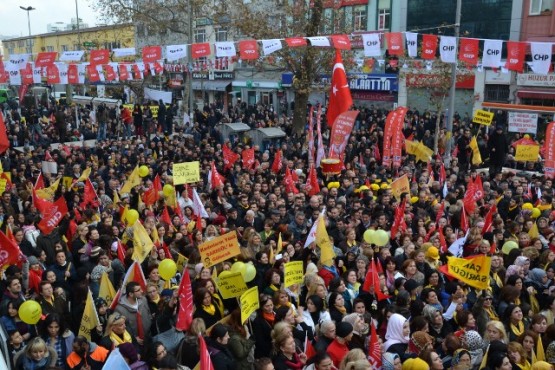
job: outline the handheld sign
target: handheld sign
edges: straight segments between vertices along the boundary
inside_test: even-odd
[[[241,272],[238,272],[217,278],[217,286],[220,293],[224,299],[239,297],[248,289],[242,276]]]
[[[200,165],[199,161],[193,161],[195,162],[174,163],[172,168],[173,176],[173,181],[174,185],[177,185],[189,183],[194,183],[200,181]]]
[[[286,288],[292,285],[297,284],[302,284],[304,275],[303,266],[303,261],[294,261],[284,264],[284,285]]]
[[[259,301],[258,286],[254,286],[256,287],[251,288],[241,295],[240,299],[241,315],[241,321],[243,325],[247,321],[251,314],[255,312],[259,307]]]
[[[204,266],[208,268],[221,262],[240,254],[239,244],[235,230],[227,233],[202,244],[198,246],[201,256],[201,260]]]
[[[492,121],[493,121],[494,113],[479,109],[474,112],[474,116],[473,117],[472,122],[488,126],[491,125]]]

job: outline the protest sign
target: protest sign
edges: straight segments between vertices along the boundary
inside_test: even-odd
[[[239,244],[235,230],[225,234],[204,243],[199,246],[199,251],[201,255],[201,260],[205,268],[208,268],[218,263],[226,260],[240,254]]]
[[[241,315],[241,321],[243,324],[247,321],[251,314],[255,312],[259,307],[259,301],[258,286],[254,286],[256,287],[251,288],[241,295],[240,299]]]
[[[246,290],[247,292],[247,287],[240,271],[235,273],[230,273],[226,275],[219,277],[217,281],[217,286],[220,293],[224,299],[234,298],[242,295]]]
[[[173,176],[173,181],[174,185],[186,184],[187,183],[192,183],[200,181],[200,164],[198,160],[193,162],[175,163],[172,168]]]

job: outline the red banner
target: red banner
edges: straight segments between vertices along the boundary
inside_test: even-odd
[[[27,63],[24,68],[20,70],[22,80],[22,84],[33,84],[33,71],[31,63]]]
[[[40,52],[42,53],[38,53],[38,54],[35,61],[35,67],[45,67],[49,65],[52,65],[56,59],[57,55],[57,52]]]
[[[526,43],[522,42],[511,41],[507,41],[507,58],[505,67],[509,70],[515,71],[522,74],[526,52]]]
[[[125,81],[129,79],[129,73],[126,65],[120,64],[118,68],[121,82],[122,81]]]
[[[157,61],[161,59],[162,59],[162,57],[161,46],[149,46],[147,47],[143,47],[142,52],[142,56],[143,62],[148,63]]]
[[[245,60],[249,60],[258,59],[259,55],[258,49],[258,45],[256,40],[244,40],[239,42],[240,59]]]
[[[400,32],[391,32],[385,34],[389,55],[396,55],[400,56],[404,54],[403,39],[403,34]]]
[[[353,128],[355,120],[358,115],[359,111],[347,111],[338,115],[333,126],[330,136],[330,141],[329,158],[335,158],[339,159],[344,152]]]
[[[192,57],[193,59],[197,59],[203,57],[209,56],[211,53],[210,43],[201,43],[199,44],[192,44]]]
[[[96,66],[91,64],[87,66],[87,72],[89,76],[89,81],[92,82],[96,82],[100,80],[100,77],[98,71],[96,70]]]
[[[112,66],[110,65],[105,65],[104,68],[106,79],[108,81],[112,81],[116,79],[116,74]]]
[[[176,324],[175,326],[177,330],[183,331],[187,331],[192,323],[193,317],[193,299],[190,275],[189,276],[189,271],[186,267],[179,287],[178,293],[179,299],[179,307]]]
[[[77,84],[79,83],[79,79],[78,68],[76,64],[70,64],[68,67],[68,83],[71,84]]]
[[[20,105],[23,101],[23,99],[26,94],[28,90],[29,85],[27,84],[22,84],[19,88],[18,93],[19,101]]]
[[[138,65],[137,64],[133,64],[132,67],[134,78],[135,79],[142,79],[142,75]]]
[[[404,144],[404,136],[402,132],[405,116],[408,110],[408,107],[399,107],[393,111],[393,114],[390,118],[389,114],[387,118],[392,120],[392,135],[390,136],[391,144],[391,155],[393,162],[393,167],[399,167],[401,164],[402,149]],[[384,140],[387,140],[388,136],[387,138],[384,134]]]
[[[67,204],[64,197],[62,196],[49,207],[46,211],[38,225],[39,229],[46,235],[50,234],[68,212]]]
[[[395,111],[388,112],[384,129],[383,150],[382,161],[382,165],[386,167],[390,167],[392,162],[391,152],[391,138],[393,134],[393,122],[392,117]]]
[[[551,178],[555,178],[555,122],[550,122],[547,127],[546,131],[546,135],[544,147],[545,156],[544,171],[546,177]]]
[[[331,38],[333,45],[335,49],[346,50],[350,50],[351,48],[351,43],[348,35],[344,34],[340,34],[342,35],[332,35]]]
[[[231,150],[227,145],[228,144],[224,143],[223,148],[223,149],[224,171],[232,168],[235,162],[239,159],[239,155]]]
[[[471,65],[477,65],[478,61],[479,53],[479,41],[480,40],[476,39],[460,38],[459,56],[459,60],[467,63]]]
[[[6,72],[3,60],[2,60],[0,56],[0,83],[5,83],[8,81],[9,77],[7,72]]]
[[[422,59],[426,59],[428,60],[435,59],[438,41],[438,39],[437,35],[428,34],[424,34],[422,37],[422,50],[421,55]]]
[[[242,159],[243,165],[243,169],[250,169],[255,165],[255,161],[254,148],[249,148],[251,149],[246,149],[241,152]]]
[[[305,188],[306,193],[310,196],[312,196],[319,193],[320,189],[316,172],[314,165],[310,165],[310,168],[306,183]]]
[[[47,66],[47,82],[50,84],[55,84],[60,83],[60,76],[58,67],[54,64],[52,64]]]
[[[105,49],[102,49],[98,50],[91,50],[90,53],[90,65],[106,64],[110,62],[109,57],[110,53],[109,50]]]
[[[271,171],[277,174],[281,171],[282,167],[282,151],[280,150],[278,150],[274,158],[274,160],[271,167]]]
[[[307,40],[303,37],[293,37],[291,38],[286,38],[285,40],[289,48],[290,47],[296,47],[307,46]]]

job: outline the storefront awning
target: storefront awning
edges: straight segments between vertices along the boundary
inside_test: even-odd
[[[193,90],[217,91],[225,91],[227,87],[231,82],[229,81],[194,81],[193,80],[192,85]]]
[[[504,110],[512,111],[529,112],[536,112],[555,113],[555,107],[543,106],[527,105],[519,104],[497,103],[487,102],[483,102],[482,105],[485,108]]]
[[[516,95],[520,98],[536,99],[547,100],[555,100],[555,91],[553,90],[518,90]]]

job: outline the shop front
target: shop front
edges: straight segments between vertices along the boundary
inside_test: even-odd
[[[555,74],[542,75],[530,73],[517,74],[517,85],[518,89],[516,95],[518,99],[518,103],[524,105],[551,107],[555,107]]]
[[[351,90],[351,94],[355,105],[368,107],[372,106],[391,109],[397,101],[398,85],[398,80],[397,75],[391,74],[370,74],[358,73],[348,75],[349,86]]]
[[[236,103],[244,102],[248,105],[255,105],[260,104],[273,107],[276,112],[279,112],[280,102],[283,97],[283,87],[281,81],[247,80],[237,80],[232,82]]]
[[[192,72],[192,87],[195,100],[200,109],[204,104],[214,104],[221,109],[227,109],[228,103],[228,95],[231,90],[231,86],[232,81],[235,77],[235,73],[231,71],[203,71],[201,72]]]

